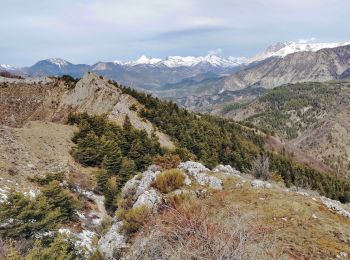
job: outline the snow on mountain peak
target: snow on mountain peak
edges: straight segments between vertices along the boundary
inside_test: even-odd
[[[6,64],[0,64],[0,69],[7,70],[14,70],[15,68],[13,66]]]
[[[162,61],[161,59],[148,56],[144,55],[142,55],[139,59],[133,62],[130,62],[131,65],[138,65],[142,64],[153,65],[158,63]]]
[[[305,40],[301,40],[297,42],[280,42],[270,46],[262,53],[254,56],[249,60],[254,61],[260,61],[270,57],[284,57],[290,54],[303,51],[308,51],[315,52],[325,48],[334,48],[347,45],[350,44],[350,42],[332,43],[320,43],[312,42]]]
[[[207,63],[213,66],[224,66],[222,67],[237,66],[237,60],[229,59],[222,58],[214,55],[200,56],[196,57],[192,56],[168,56],[163,60],[158,58],[148,57],[144,55],[137,60],[132,62],[127,62],[123,64],[127,64],[125,65],[133,66],[141,64],[154,65],[162,65],[166,66],[170,68],[181,67],[181,66],[190,67],[195,66],[201,63]]]
[[[153,65],[155,66],[162,65],[170,68],[183,67],[191,67],[202,63],[206,63],[218,67],[232,67],[249,64],[250,63],[263,60],[272,57],[284,57],[289,54],[302,51],[312,51],[314,52],[324,48],[333,48],[350,44],[350,42],[334,43],[316,43],[314,38],[307,40],[300,40],[297,42],[279,42],[270,46],[262,53],[248,58],[246,57],[235,57],[231,56],[226,58],[218,57],[217,53],[211,52],[205,56],[169,56],[164,59],[156,58],[144,55],[135,61],[130,61],[124,62],[116,60],[112,63],[124,66],[149,65]]]
[[[56,65],[61,68],[62,67],[63,67],[69,64],[68,62],[60,58],[50,58],[52,59],[48,59],[48,61]]]

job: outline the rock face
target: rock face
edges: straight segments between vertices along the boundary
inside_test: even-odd
[[[122,194],[123,196],[127,196],[127,194],[134,193],[136,197],[140,196],[143,193],[148,189],[149,189],[151,184],[155,179],[158,174],[160,174],[160,171],[156,171],[148,170],[138,175],[135,176],[126,183],[122,190]]]
[[[98,250],[106,259],[110,260],[115,259],[119,259],[120,257],[120,253],[123,249],[127,248],[126,239],[126,237],[121,233],[122,223],[123,222],[115,222],[117,223],[113,224],[109,231],[102,237],[101,238],[98,243]]]
[[[143,205],[147,207],[153,211],[157,211],[157,207],[162,201],[162,196],[158,191],[151,187],[152,182],[155,180],[156,176],[160,174],[160,171],[153,171],[149,169],[154,169],[156,168],[150,166],[148,170],[147,170],[140,174],[135,176],[126,183],[122,190],[121,196],[125,198],[132,196],[134,201],[133,208]]]

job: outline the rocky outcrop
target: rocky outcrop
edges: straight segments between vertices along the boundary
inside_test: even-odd
[[[339,201],[335,201],[325,197],[321,197],[320,199],[323,204],[329,209],[335,213],[345,217],[348,218],[350,218],[350,212],[346,210],[342,207],[340,202]]]
[[[214,189],[222,189],[222,180],[221,180],[217,177],[213,176],[209,174],[210,170],[200,163],[196,162],[189,161],[182,163],[178,166],[178,168],[186,171],[189,175],[190,176],[194,178],[197,183],[203,186],[205,186],[206,185]]]
[[[159,131],[147,120],[140,118],[137,110],[144,106],[131,96],[122,93],[121,89],[112,84],[107,80],[92,73],[87,73],[75,85],[69,84],[61,80],[55,79],[40,82],[40,84],[35,81],[29,83],[28,79],[18,80],[14,82],[7,83],[6,87],[0,88],[0,94],[5,101],[0,103],[0,123],[10,126],[22,126],[29,121],[38,120],[65,123],[70,112],[86,112],[89,114],[107,114],[109,119],[121,125],[123,124],[126,116],[130,118],[131,123],[135,128],[144,130],[150,135],[154,132],[159,139],[161,146],[170,149],[174,147],[170,137]],[[130,107],[137,107],[136,111]]]
[[[98,250],[105,258],[109,260],[116,259],[120,259],[120,254],[126,247],[127,249],[127,242],[126,244],[127,238],[121,233],[122,227],[122,222],[115,222],[109,230],[105,235],[101,237],[99,241],[97,246]]]
[[[153,188],[143,192],[137,199],[133,206],[133,208],[139,207],[143,205],[152,210],[152,211],[156,211],[157,209],[157,205],[158,205],[162,202],[162,198],[160,193],[154,189]]]

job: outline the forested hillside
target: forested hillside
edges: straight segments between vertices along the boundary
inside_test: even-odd
[[[258,134],[258,130],[229,120],[214,117],[206,115],[191,113],[170,102],[161,101],[160,99],[135,91],[129,88],[123,88],[123,92],[129,94],[135,98],[146,107],[138,112],[140,115],[151,122],[174,139],[178,146],[186,149],[195,155],[197,159],[203,162],[210,167],[219,163],[229,164],[234,166],[241,170],[248,169],[256,156],[260,154],[268,154],[271,159],[271,167],[276,173],[282,177],[287,185],[292,185],[303,186],[317,190],[330,197],[344,201],[349,201],[350,197],[350,181],[344,180],[335,176],[330,173],[322,173],[315,170],[306,165],[303,165],[296,162],[287,154],[279,154],[265,149],[264,146],[266,135],[262,134]]]
[[[294,145],[329,165],[339,174],[349,176],[350,164],[349,158],[350,150],[349,151],[350,138],[348,132],[350,128],[349,120],[350,96],[350,85],[348,81],[335,81],[323,83],[315,82],[307,83],[289,84],[272,90],[255,101],[243,106],[232,106],[230,110],[224,111],[226,117],[242,120],[253,123],[258,126],[266,129],[271,133],[275,133],[284,138]]]

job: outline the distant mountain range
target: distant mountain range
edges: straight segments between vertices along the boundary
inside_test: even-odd
[[[198,97],[210,97],[214,95],[221,95],[227,91],[237,91],[248,87],[271,88],[287,83],[313,80],[320,81],[335,79],[350,76],[349,55],[350,51],[349,42],[335,43],[320,43],[284,42],[270,46],[263,52],[250,58],[242,57],[230,57],[224,58],[213,55],[196,57],[192,56],[170,56],[164,59],[142,56],[135,61],[127,61],[99,62],[93,65],[81,64],[73,64],[65,60],[58,58],[49,59],[40,61],[30,67],[16,68],[10,65],[0,65],[0,70],[10,71],[18,74],[32,76],[60,76],[66,74],[79,78],[87,71],[91,71],[117,81],[122,84],[153,93],[161,97],[173,99],[181,99],[181,104],[187,104],[186,98],[198,101]],[[206,100],[201,100],[200,104],[207,104]]]

